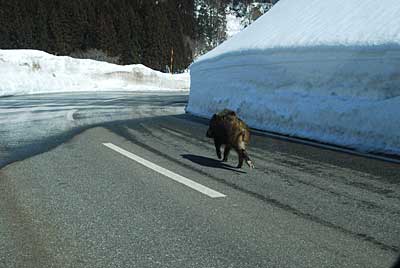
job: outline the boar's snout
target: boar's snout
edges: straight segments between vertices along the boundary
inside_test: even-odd
[[[215,127],[217,120],[217,116],[215,113],[210,120],[209,127],[207,131],[206,136],[209,138],[213,138],[214,136],[213,130]]]
[[[213,138],[213,133],[210,127],[207,131],[206,136],[209,138]]]

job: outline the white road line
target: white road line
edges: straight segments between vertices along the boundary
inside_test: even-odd
[[[193,181],[175,173],[153,163],[140,157],[121,148],[111,143],[103,143],[103,145],[129,158],[161,174],[166,176],[175,181],[185,185],[191,188],[212,198],[227,197],[225,195]]]
[[[126,99],[126,97],[119,97],[121,98],[116,98],[103,101],[100,102],[104,103],[111,102],[118,100]]]

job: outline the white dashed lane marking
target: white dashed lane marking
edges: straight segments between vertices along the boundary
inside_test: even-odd
[[[195,190],[212,198],[216,198],[227,197],[223,194],[207,187],[191,180],[173,172],[155,164],[132,153],[125,150],[111,143],[103,143],[103,145],[139,163],[142,165],[147,167],[171,179]]]

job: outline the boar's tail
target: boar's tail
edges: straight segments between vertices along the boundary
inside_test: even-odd
[[[238,146],[240,150],[244,150],[246,146],[246,131],[242,129],[238,137]]]
[[[241,131],[241,135],[240,133],[241,139],[244,143],[248,143],[250,139],[249,131],[246,129],[242,128]]]
[[[241,133],[242,140],[245,140],[246,138],[246,131],[247,130],[243,129],[242,128]]]

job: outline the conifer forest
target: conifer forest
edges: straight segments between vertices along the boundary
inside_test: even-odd
[[[173,56],[174,72],[179,72],[184,70],[188,67],[195,57],[211,49],[226,39],[225,30],[226,23],[225,14],[229,8],[240,14],[250,4],[255,1],[246,0],[73,0],[0,0],[0,49],[38,49],[57,55],[64,55],[81,58],[90,58],[104,60],[120,64],[129,64],[140,63],[157,70],[166,71]]]

